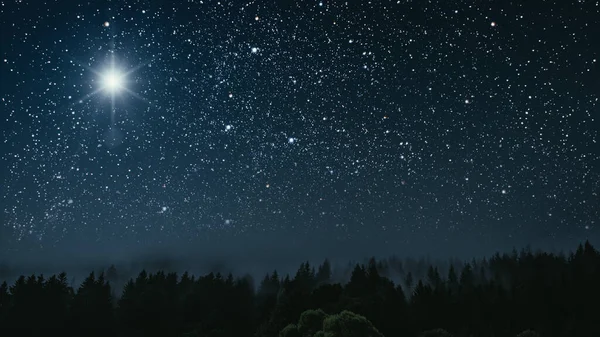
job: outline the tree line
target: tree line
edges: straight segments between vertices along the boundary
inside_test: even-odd
[[[252,337],[395,337],[413,336],[498,337],[504,336],[583,337],[600,337],[600,254],[588,241],[567,255],[523,249],[461,264],[451,264],[442,271],[438,266],[429,265],[424,275],[414,275],[397,259],[378,260],[371,258],[368,262],[353,265],[347,282],[332,281],[332,266],[328,260],[315,267],[303,262],[294,275],[279,275],[277,271],[268,274],[256,285],[250,276],[236,278],[231,274],[210,273],[199,278],[188,273],[143,272],[126,282],[121,293],[117,295],[110,283],[118,276],[114,267],[100,273],[91,273],[76,290],[70,285],[65,273],[46,277],[42,275],[21,276],[11,286],[5,282],[0,285],[0,336],[44,336],[213,337],[245,336]],[[391,280],[403,269],[401,282]]]

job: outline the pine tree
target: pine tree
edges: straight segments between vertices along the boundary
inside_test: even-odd
[[[75,334],[82,336],[100,336],[114,335],[113,299],[111,294],[112,292],[110,285],[105,279],[103,274],[96,278],[93,271],[82,283],[74,297],[72,305],[72,326]]]
[[[330,263],[328,259],[325,259],[322,265],[319,266],[316,276],[316,280],[318,285],[326,284],[330,282],[332,273],[331,267]]]

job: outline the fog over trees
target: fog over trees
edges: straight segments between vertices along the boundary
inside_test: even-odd
[[[397,336],[528,336],[600,336],[600,311],[596,305],[600,300],[600,252],[587,241],[568,254],[533,251],[528,248],[467,261],[400,258],[394,257],[336,264],[327,259],[318,264],[304,262],[292,273],[274,270],[257,279],[248,274],[235,275],[218,271],[197,275],[187,272],[179,273],[160,270],[160,264],[155,265],[155,270],[141,270],[135,277],[130,277],[131,270],[121,270],[113,265],[91,272],[78,283],[65,273],[50,275],[35,274],[22,276],[0,285],[0,335],[5,336],[198,336],[310,337]],[[4,267],[2,277],[11,272]]]

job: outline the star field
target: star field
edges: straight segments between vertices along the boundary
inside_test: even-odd
[[[56,246],[84,238],[99,242],[122,240],[136,244],[187,241],[207,236],[270,232],[306,233],[335,239],[377,237],[406,242],[419,239],[441,242],[465,237],[504,241],[518,238],[549,240],[566,236],[592,236],[598,233],[600,179],[599,110],[600,80],[600,1],[525,2],[489,1],[191,1],[7,1],[0,2],[1,51],[0,58],[1,199],[2,223],[0,243],[15,248],[26,245]],[[127,76],[107,90],[103,72],[113,65]]]

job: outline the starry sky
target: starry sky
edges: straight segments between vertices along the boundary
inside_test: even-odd
[[[323,250],[328,241],[351,250],[419,245],[424,252],[451,246],[468,249],[599,237],[600,191],[599,99],[600,95],[600,1],[592,1],[308,1],[111,1],[5,0],[0,2],[0,126],[1,134],[0,243],[3,251],[69,249],[75,255],[91,250],[145,249],[165,245],[173,247],[219,241],[223,249],[251,244],[285,246],[287,241],[302,238]]]

